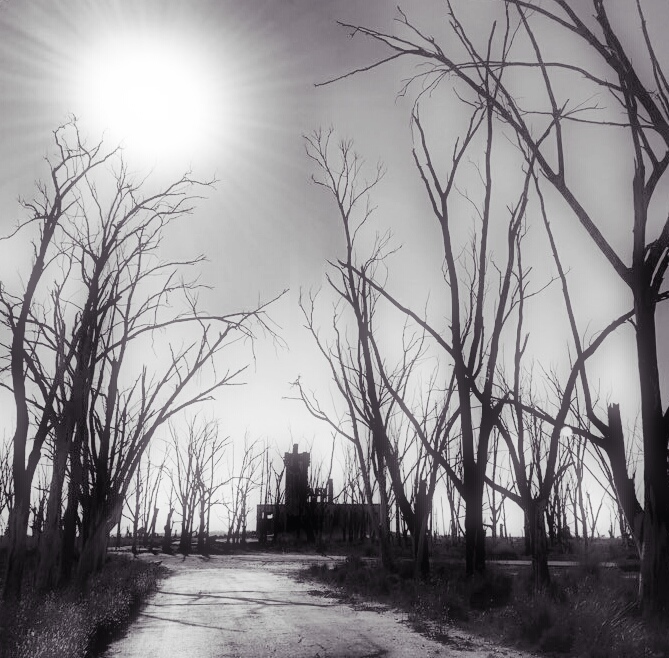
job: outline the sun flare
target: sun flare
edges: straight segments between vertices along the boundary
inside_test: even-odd
[[[79,96],[85,119],[90,122],[95,130],[120,143],[133,155],[156,162],[164,158],[192,160],[203,154],[212,135],[212,128],[222,126],[222,116],[214,117],[214,110],[218,105],[211,67],[192,44],[141,34],[127,34],[101,41],[86,61],[79,85]]]

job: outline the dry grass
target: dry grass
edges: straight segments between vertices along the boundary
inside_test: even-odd
[[[85,594],[71,588],[41,596],[28,588],[18,604],[3,604],[0,608],[0,658],[87,658],[93,656],[116,633],[130,622],[135,611],[150,593],[154,591],[163,571],[155,565],[122,557],[115,557],[108,562],[103,571],[91,580]]]
[[[435,563],[429,580],[417,582],[412,577],[413,571],[409,563],[401,563],[397,573],[387,573],[375,562],[350,556],[345,562],[330,568],[326,566],[312,566],[307,575],[332,586],[344,597],[372,599],[405,611],[409,619],[420,628],[444,628],[451,623],[473,633],[485,635],[495,642],[544,654],[584,658],[658,658],[669,655],[669,630],[663,620],[654,622],[643,619],[636,604],[636,581],[619,570],[599,567],[595,560],[585,560],[580,566],[556,570],[549,588],[539,594],[532,591],[528,569],[516,569],[518,575],[512,577],[508,572],[490,566],[486,575],[468,579],[464,575],[464,565],[451,562]]]

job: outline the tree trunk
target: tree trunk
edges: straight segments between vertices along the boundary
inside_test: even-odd
[[[578,476],[578,486],[577,490],[578,506],[580,511],[581,517],[582,534],[583,538],[584,549],[588,550],[588,541],[587,518],[585,505],[583,497],[582,478],[582,469]]]
[[[206,550],[206,533],[205,535],[206,527],[206,494],[203,492],[200,507],[200,514],[198,535],[197,548],[198,553],[205,554]]]
[[[139,550],[138,545],[138,533],[140,514],[140,509],[142,486],[140,471],[138,467],[136,474],[135,509],[134,507],[133,522],[133,532],[132,536],[133,538],[131,551],[136,556]]]
[[[524,514],[524,555],[531,556],[532,552],[532,543],[531,538],[532,532],[531,528],[532,524],[529,509],[523,510]]]
[[[190,552],[191,544],[191,540],[190,527],[187,521],[182,521],[182,528],[178,548],[178,552],[179,552],[187,556]]]
[[[85,419],[88,403],[84,400],[77,422],[77,426],[70,447],[70,474],[68,489],[67,505],[63,520],[64,524],[61,569],[61,582],[66,583],[70,579],[76,555],[76,534],[80,499],[84,481],[83,444],[88,442],[88,432]]]
[[[182,508],[182,524],[179,543],[177,551],[185,555],[189,554],[191,546],[190,547],[191,539],[190,531],[191,525],[190,526],[189,507],[185,502]]]
[[[392,554],[390,534],[388,522],[389,516],[388,500],[386,491],[385,472],[379,478],[377,473],[377,479],[380,489],[380,517],[378,520],[378,526],[380,549],[382,564],[384,568],[390,571],[394,569],[394,562]],[[362,476],[365,495],[365,499],[370,519],[370,524],[373,529],[375,523],[373,503],[373,497],[369,470],[360,441],[355,441],[355,447],[356,455]],[[397,514],[399,519],[399,508],[397,505]]]
[[[8,520],[8,544],[3,596],[4,600],[18,600],[21,596],[21,589],[26,559],[27,530],[30,510],[29,503],[29,492],[24,491],[25,487],[19,488],[15,482],[15,498],[14,505],[10,512]]]
[[[485,573],[485,533],[483,521],[483,488],[475,483],[465,483],[465,527],[466,575],[471,576],[477,573]]]
[[[530,532],[530,539],[532,563],[533,586],[536,591],[540,591],[550,584],[550,576],[548,566],[548,549],[545,522],[545,512],[546,502],[534,499],[529,502]]]
[[[427,578],[430,570],[429,559],[429,548],[427,540],[427,525],[430,512],[426,487],[426,482],[421,479],[416,496],[415,519],[415,525],[413,534],[414,542],[414,578]]]
[[[378,530],[382,565],[386,570],[392,571],[394,568],[394,561],[392,553],[389,529],[388,521],[389,517],[388,498],[386,486],[385,470],[381,460],[379,460],[379,472],[377,476],[379,487],[380,514]]]
[[[85,586],[90,576],[95,573],[101,570],[105,562],[109,532],[108,524],[103,520],[99,521],[91,529],[88,539],[82,548],[82,550],[77,569],[77,580],[80,586]]]
[[[82,547],[81,554],[77,568],[76,577],[79,584],[84,587],[91,575],[101,570],[105,562],[109,536],[112,530],[121,521],[123,502],[123,495],[110,493],[107,497],[107,501],[119,499],[117,502],[109,502],[92,509],[90,517],[91,523],[87,539]]]
[[[68,444],[57,438],[54,448],[52,474],[47,505],[47,512],[43,532],[43,549],[40,554],[36,578],[36,585],[38,590],[43,591],[54,589],[59,583],[61,570],[62,538],[61,521],[62,517],[61,513],[62,495],[68,456]]]
[[[171,521],[174,509],[170,507],[167,518],[166,523],[164,527],[164,535],[161,548],[163,553],[172,554],[172,547],[171,543],[172,539],[172,530]]]
[[[148,550],[152,551],[154,547],[155,537],[155,532],[157,517],[159,510],[158,506],[154,506],[152,517],[148,532]]]
[[[619,505],[625,517],[621,522],[621,532],[623,537],[626,533],[625,518],[631,533],[640,557],[643,540],[643,523],[644,513],[636,495],[634,480],[628,476],[625,453],[624,439],[619,404],[610,404],[608,408],[608,417],[609,433],[606,444],[606,450]]]
[[[76,532],[78,516],[79,497],[78,492],[79,488],[71,477],[68,487],[68,501],[65,513],[63,519],[63,538],[61,568],[61,582],[64,583],[69,580],[74,562],[76,553]]]
[[[641,568],[639,586],[639,593],[644,606],[644,611],[652,615],[664,615],[669,609],[669,553],[668,528],[666,502],[659,504],[659,497],[652,486],[648,485],[645,491],[647,501],[644,522],[644,538],[641,559]]]
[[[658,366],[654,300],[648,299],[654,294],[642,280],[635,291],[636,340],[641,390],[641,410],[644,441],[644,515],[640,581],[640,595],[645,611],[651,614],[664,614],[669,608],[669,479],[667,469],[667,433],[663,416]]]

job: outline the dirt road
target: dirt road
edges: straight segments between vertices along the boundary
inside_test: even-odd
[[[294,575],[308,562],[322,562],[328,558],[299,555],[258,554],[254,555],[216,557],[206,560],[197,556],[168,558],[163,562],[172,572],[146,606],[126,636],[110,646],[103,658],[263,658],[272,656],[292,658],[408,658],[457,656],[461,658],[524,658],[522,653],[499,648],[457,632],[448,631],[448,641],[443,644],[422,636],[408,627],[405,614],[383,608],[353,607],[326,596],[324,589],[295,580]]]

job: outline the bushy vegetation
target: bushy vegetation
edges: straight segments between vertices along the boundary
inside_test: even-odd
[[[102,572],[91,578],[85,592],[81,592],[72,587],[40,596],[28,587],[19,603],[3,603],[0,608],[0,658],[89,658],[116,633],[131,621],[133,614],[150,593],[154,591],[165,570],[157,565],[124,557],[116,556],[107,562]]]
[[[437,637],[445,633],[447,625],[453,624],[474,634],[487,636],[493,641],[540,653],[588,658],[631,658],[637,656],[669,656],[669,630],[662,624],[646,620],[642,617],[637,599],[637,580],[627,577],[620,569],[600,567],[592,560],[587,560],[577,567],[566,567],[555,570],[550,586],[541,592],[533,592],[529,567],[517,567],[515,575],[491,565],[484,576],[465,577],[461,563],[452,561],[436,562],[428,580],[414,580],[413,565],[408,561],[399,561],[397,571],[390,574],[375,561],[349,555],[346,560],[333,566],[321,565],[309,567],[308,576],[335,588],[341,597],[377,601],[406,612],[408,620],[420,630]]]

